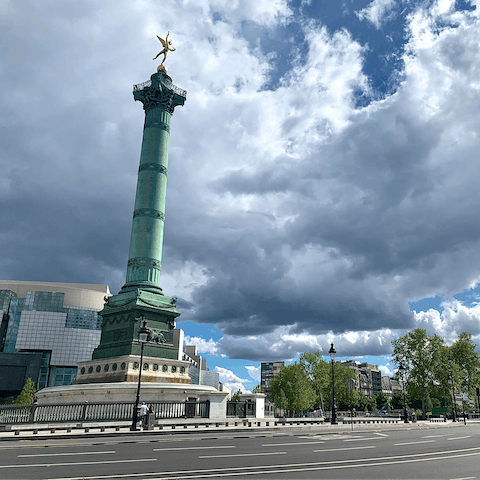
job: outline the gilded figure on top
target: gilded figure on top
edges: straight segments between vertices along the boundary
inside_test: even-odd
[[[169,40],[168,39],[169,35],[169,31],[166,36],[165,40],[160,37],[157,35],[158,40],[159,40],[164,48],[152,59],[155,60],[163,53],[164,57],[161,63],[157,68],[157,71],[163,70],[166,72],[167,70],[165,66],[164,67],[164,63],[167,57],[168,52],[171,51],[175,51],[176,49],[172,47],[171,48],[172,42],[173,41]]]

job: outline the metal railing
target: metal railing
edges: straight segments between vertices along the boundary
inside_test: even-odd
[[[227,417],[235,417],[242,418],[251,417],[255,417],[256,413],[256,404],[253,402],[240,402],[229,401],[227,404]]]
[[[72,422],[125,420],[131,420],[133,415],[134,402],[126,402],[124,403],[86,403],[43,405],[31,405],[27,406],[17,405],[0,406],[0,424],[18,424],[39,423]],[[159,402],[151,403],[156,419],[195,418],[209,418],[210,410],[210,401],[165,402]]]

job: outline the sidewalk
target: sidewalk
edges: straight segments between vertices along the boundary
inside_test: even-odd
[[[82,438],[104,438],[132,436],[163,435],[214,432],[241,432],[250,431],[291,432],[317,434],[346,433],[352,432],[351,424],[305,424],[299,425],[288,422],[286,424],[278,423],[278,419],[249,419],[245,422],[241,419],[230,419],[206,420],[179,419],[173,422],[170,420],[157,423],[153,430],[146,430],[130,431],[131,422],[92,422],[80,424],[76,423],[24,425],[11,425],[12,430],[0,431],[0,447],[3,442],[25,440],[65,439]],[[354,432],[385,431],[402,429],[433,428],[448,428],[464,426],[463,422],[453,422],[449,420],[445,422],[431,423],[427,421],[420,421],[416,423],[378,424],[355,424],[352,428]],[[467,420],[467,424],[480,424],[480,420]]]

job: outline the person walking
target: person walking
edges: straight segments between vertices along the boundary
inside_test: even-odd
[[[148,409],[146,404],[143,402],[140,408],[139,420],[142,427],[144,426],[144,421],[147,414]]]

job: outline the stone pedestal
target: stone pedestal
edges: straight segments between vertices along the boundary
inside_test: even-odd
[[[130,355],[104,359],[78,363],[78,372],[74,384],[81,384],[115,382],[138,382],[138,378],[140,369],[140,356]],[[148,357],[144,356],[143,360],[141,380],[142,388],[144,383],[165,384],[171,383],[186,384],[190,384],[191,380],[188,373],[189,362],[153,357]]]

